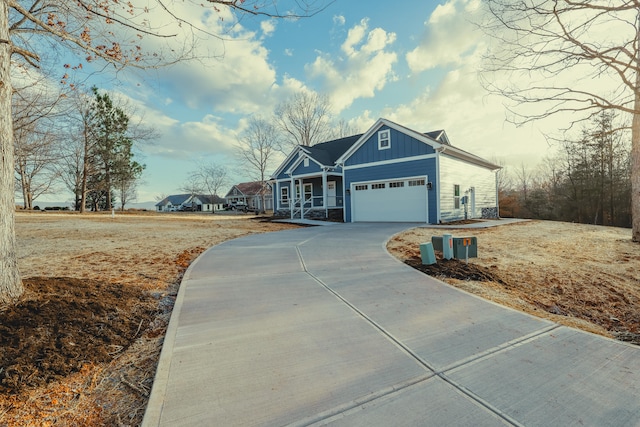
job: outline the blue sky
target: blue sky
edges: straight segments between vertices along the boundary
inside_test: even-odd
[[[281,102],[300,89],[329,95],[337,116],[362,133],[381,116],[419,131],[445,129],[453,145],[491,160],[498,160],[516,168],[523,162],[534,165],[549,151],[546,140],[536,126],[515,127],[505,122],[504,100],[488,95],[481,87],[477,74],[488,42],[472,23],[481,8],[481,0],[454,0],[442,1],[408,0],[394,4],[380,1],[358,2],[350,0],[337,0],[313,17],[293,21],[246,17],[237,22],[228,10],[197,17],[214,32],[225,35],[226,40],[209,40],[201,48],[224,56],[152,71],[121,73],[116,81],[111,77],[95,75],[88,81],[116,96],[126,98],[146,124],[157,129],[162,135],[158,140],[141,148],[146,169],[138,194],[138,202],[152,201],[160,194],[177,194],[198,160],[228,165],[235,183],[251,178],[233,156],[233,148],[249,117],[256,114],[267,115]]]

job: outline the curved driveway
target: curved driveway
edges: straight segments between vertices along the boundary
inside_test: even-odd
[[[485,301],[448,286],[398,262],[386,252],[385,242],[394,234],[408,228],[410,224],[340,224],[255,235],[223,243],[207,251],[187,270],[174,308],[143,426],[282,426],[286,425],[403,426],[483,426],[506,425],[543,426],[640,426],[640,348],[554,324]]]

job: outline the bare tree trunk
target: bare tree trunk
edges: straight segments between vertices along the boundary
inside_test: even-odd
[[[15,188],[14,173],[13,132],[11,114],[11,95],[10,64],[11,46],[9,40],[8,17],[8,7],[6,1],[0,1],[0,305],[13,302],[23,293],[23,287],[18,270],[16,248],[15,229],[15,213],[14,192]]]
[[[636,77],[634,107],[634,111],[632,123],[631,170],[631,203],[632,225],[632,241],[636,242],[640,242],[640,47],[637,45],[640,41],[640,13],[638,13],[636,24],[636,58]]]
[[[83,162],[82,160],[83,167],[81,180],[80,199],[80,212],[84,213],[86,209],[87,185],[88,176],[89,172],[89,139],[86,121],[83,125]]]
[[[632,223],[632,240],[635,242],[640,242],[640,91],[636,88],[635,99],[635,112],[633,116],[632,127],[631,171],[631,201]],[[636,87],[640,89],[640,72],[637,78],[637,83]]]

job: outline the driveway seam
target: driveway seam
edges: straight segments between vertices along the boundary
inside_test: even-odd
[[[331,413],[317,414],[309,424],[292,424],[296,425],[307,425],[319,422],[337,414],[402,390],[412,385],[433,377],[439,378],[478,404],[513,426],[524,427],[520,423],[471,391],[446,376],[446,372],[487,357],[538,337],[560,326],[555,325],[501,345],[485,352],[480,355],[449,367],[444,370],[438,370],[428,362],[422,358],[383,327],[308,270],[302,254],[298,245],[295,246],[301,264],[305,272],[318,283],[371,325],[404,352],[433,374],[427,377],[395,389],[371,397],[364,402],[355,401],[351,407],[342,408],[337,412],[338,408],[334,408]]]

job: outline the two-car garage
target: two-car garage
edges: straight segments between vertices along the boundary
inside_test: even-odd
[[[377,181],[357,182],[352,182],[350,188],[352,220],[355,222],[428,222],[428,200],[427,177],[412,177]]]

